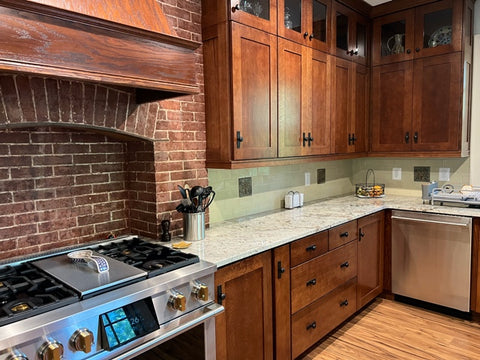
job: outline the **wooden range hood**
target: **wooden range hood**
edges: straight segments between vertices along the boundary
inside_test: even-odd
[[[25,73],[51,77],[63,78],[135,88],[138,103],[168,98],[185,94],[193,94],[198,92],[195,68],[195,49],[199,47],[199,43],[178,38],[172,34],[160,5],[154,0],[18,0],[0,0],[0,71]]]

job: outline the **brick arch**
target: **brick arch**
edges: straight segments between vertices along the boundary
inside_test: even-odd
[[[0,128],[30,127],[36,124],[43,126],[60,126],[84,128],[130,136],[137,138],[153,140],[155,131],[155,120],[150,122],[150,117],[154,120],[157,115],[155,111],[150,111],[149,104],[136,105],[134,90],[97,84],[16,74],[1,74],[0,79]]]

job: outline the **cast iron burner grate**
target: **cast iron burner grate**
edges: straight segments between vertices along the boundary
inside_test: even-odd
[[[102,244],[91,249],[101,254],[110,257],[148,272],[148,278],[160,275],[167,272],[192,264],[200,262],[198,256],[191,254],[175,250],[162,245],[142,240],[136,237],[120,241]]]
[[[0,268],[0,326],[36,315],[79,301],[79,297],[74,291],[47,274],[34,267],[29,262],[14,266],[8,265],[4,267]]]

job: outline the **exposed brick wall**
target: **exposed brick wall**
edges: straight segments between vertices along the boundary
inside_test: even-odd
[[[112,233],[134,233],[158,238],[160,233],[160,220],[171,218],[173,234],[181,233],[181,216],[174,210],[180,199],[177,185],[207,185],[207,173],[205,167],[205,123],[203,85],[203,60],[201,46],[196,52],[197,83],[200,89],[200,94],[139,105],[135,103],[133,90],[94,84],[13,74],[0,74],[0,259],[96,240]],[[179,37],[201,42],[201,1],[166,0],[160,2],[171,26]]]

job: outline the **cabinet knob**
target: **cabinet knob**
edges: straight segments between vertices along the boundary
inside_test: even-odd
[[[303,141],[303,147],[305,147],[307,142],[308,142],[308,139],[305,133],[305,131],[302,136],[303,138],[302,143]]]
[[[244,139],[241,135],[241,132],[239,131],[236,132],[236,137],[237,149],[239,149],[241,144],[242,143]]]
[[[407,49],[406,52],[407,54],[411,54],[411,49]]]
[[[307,325],[306,330],[315,329],[316,327],[316,323],[314,320],[313,322]]]
[[[283,274],[285,273],[285,269],[282,265],[281,261],[278,261],[277,264],[277,278],[280,279],[281,279],[282,275]]]
[[[348,299],[346,299],[339,304],[340,307],[347,306],[348,306],[349,302],[348,303]]]
[[[314,35],[312,32],[309,37],[309,40],[312,41],[314,37]]]
[[[239,4],[237,4],[233,7],[232,8],[232,12],[234,12],[240,10]]]
[[[217,303],[220,305],[222,305],[223,300],[227,299],[226,298],[226,294],[222,292],[222,285],[218,285],[217,288]]]
[[[307,247],[306,250],[307,252],[314,251],[315,251],[317,247],[316,246],[315,244],[312,245]]]
[[[409,132],[406,132],[405,137],[405,141],[408,145],[410,137],[410,136]]]
[[[83,351],[84,353],[88,353],[91,351],[91,347],[94,341],[93,334],[90,330],[86,329],[80,329],[82,330],[77,330],[72,336],[71,341],[71,345],[78,351]]]
[[[313,279],[312,279],[308,281],[307,280],[306,286],[313,286],[317,284],[315,283],[317,283],[315,278]]]
[[[346,232],[344,232],[339,235],[341,237],[348,237],[349,235],[348,231]]]
[[[418,132],[415,132],[414,135],[414,143],[418,143]]]
[[[343,263],[339,266],[342,268],[348,268],[349,266],[349,262],[347,261]]]
[[[361,240],[365,235],[365,234],[360,228],[359,233],[359,241],[361,241]]]
[[[415,48],[416,53],[417,52],[420,52],[420,48],[416,47],[418,48]]]
[[[309,35],[308,31],[307,33],[306,31],[303,35],[304,38],[306,39]]]
[[[308,146],[310,147],[314,140],[312,136],[311,137],[311,133],[308,133]]]

